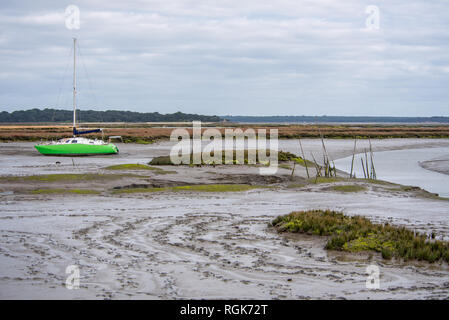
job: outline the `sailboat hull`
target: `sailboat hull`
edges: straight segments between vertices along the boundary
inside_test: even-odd
[[[118,153],[118,148],[113,144],[96,145],[78,144],[56,144],[54,145],[35,145],[35,147],[41,154],[46,155],[89,155],[110,154],[114,154]]]
[[[73,138],[62,139],[57,142],[47,143],[35,145],[36,150],[44,155],[89,155],[110,154],[114,154],[118,153],[118,148],[113,144],[102,141],[94,140],[81,137],[77,135],[99,132],[102,130],[100,129],[78,131],[76,128],[76,38],[74,38],[73,54],[73,123]]]

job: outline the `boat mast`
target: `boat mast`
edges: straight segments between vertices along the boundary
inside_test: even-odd
[[[76,38],[73,38],[74,44],[74,54],[73,73],[73,132],[75,138],[76,134],[75,136],[76,128]]]

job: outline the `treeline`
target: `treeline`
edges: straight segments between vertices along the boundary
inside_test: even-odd
[[[127,111],[109,110],[105,111],[83,110],[77,110],[77,121],[86,122],[186,122],[191,121],[214,122],[219,122],[225,119],[231,122],[245,123],[449,123],[449,117],[438,116],[430,117],[392,117],[370,116],[226,116],[222,117],[193,114],[188,114],[180,112],[169,114],[162,114],[158,112],[150,112],[146,113]],[[9,112],[6,111],[0,112],[0,123],[17,123],[58,122],[72,122],[73,111],[69,110],[65,110],[51,109],[47,108],[42,110],[36,108],[32,109]]]
[[[395,117],[373,116],[225,116],[224,118],[232,122],[261,123],[334,123],[332,122],[339,123],[423,123],[427,122],[432,123],[449,123],[449,117],[436,116],[432,117]]]
[[[157,112],[145,113],[126,111],[109,110],[105,111],[83,110],[77,110],[77,121],[88,122],[177,122],[192,121],[215,122],[223,121],[219,116],[210,116],[194,114],[188,114],[180,112],[169,114],[161,114]],[[27,122],[31,123],[40,122],[73,122],[73,111],[67,110],[48,109],[48,108],[42,110],[35,108],[35,109],[6,112],[7,111],[0,112],[0,123],[22,123]]]

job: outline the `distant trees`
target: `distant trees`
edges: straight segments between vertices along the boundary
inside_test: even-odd
[[[449,117],[437,116],[439,117],[401,117],[359,116],[227,116],[223,117],[192,114],[188,114],[180,112],[169,114],[161,114],[158,112],[152,112],[146,113],[127,111],[109,110],[105,111],[83,110],[77,110],[77,121],[88,122],[180,122],[189,121],[218,122],[226,120],[233,122],[266,123],[330,123],[334,122],[360,123],[423,123],[427,122],[432,123],[449,123]],[[61,110],[46,108],[42,110],[36,108],[32,109],[9,112],[4,111],[0,113],[0,123],[41,122],[72,122],[73,112],[70,110]]]
[[[217,116],[210,116],[194,114],[189,114],[178,112],[171,114],[160,114],[159,112],[145,113],[126,111],[109,110],[105,111],[83,110],[77,110],[77,121],[88,122],[176,122],[189,121],[218,122],[223,120]],[[69,110],[61,110],[45,108],[43,110],[35,108],[33,109],[8,112],[4,111],[0,113],[0,122],[5,123],[28,122],[71,122],[73,119],[73,111]]]

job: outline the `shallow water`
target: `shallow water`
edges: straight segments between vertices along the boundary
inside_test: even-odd
[[[374,153],[374,161],[376,173],[378,179],[406,185],[417,186],[433,193],[437,193],[443,197],[449,197],[449,175],[428,170],[421,167],[418,162],[427,161],[438,157],[442,157],[449,154],[449,148],[444,147],[438,148],[410,149],[404,150],[386,151]],[[337,168],[349,173],[351,166],[352,156],[336,160],[335,163]],[[365,154],[356,154],[354,162],[356,177],[360,178],[364,177],[361,160],[362,156],[365,162]]]
[[[171,149],[175,143],[170,141],[162,141],[147,145],[116,143],[120,151],[117,155],[104,155],[83,157],[45,156],[38,153],[34,148],[35,143],[29,142],[0,143],[0,175],[27,175],[59,173],[95,172],[104,167],[112,165],[128,163],[137,163],[144,164],[149,162],[153,157],[169,155]],[[385,150],[409,148],[438,147],[449,147],[449,139],[388,139],[378,140],[371,140],[374,150]],[[345,139],[334,140],[326,138],[325,143],[328,154],[332,159],[336,159],[351,155],[353,150],[353,140]],[[304,153],[307,159],[314,157],[320,162],[322,158],[322,143],[320,139],[301,139]],[[279,150],[286,151],[301,155],[298,139],[280,140],[278,144]],[[368,147],[368,140],[358,140],[357,144],[359,152]],[[203,141],[203,147],[210,142]]]

